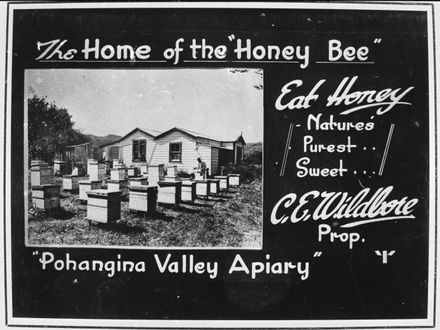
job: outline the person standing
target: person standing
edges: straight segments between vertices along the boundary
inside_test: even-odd
[[[198,164],[198,168],[197,168],[200,173],[200,174],[204,180],[205,178],[206,180],[206,167],[207,169],[206,163],[202,161],[200,157],[197,158]]]

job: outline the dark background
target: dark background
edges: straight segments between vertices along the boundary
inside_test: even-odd
[[[129,9],[111,10],[16,10],[13,18],[12,131],[12,251],[13,313],[15,317],[190,319],[322,319],[425,318],[427,314],[428,248],[428,124],[428,105],[427,20],[424,12],[351,11],[346,10]],[[163,275],[151,270],[146,273],[118,273],[111,279],[105,273],[65,271],[61,272],[43,271],[32,252],[37,249],[24,246],[24,227],[23,152],[24,70],[31,68],[77,68],[259,67],[264,69],[264,234],[262,251],[207,250],[198,251],[157,251],[162,255],[172,252],[174,257],[193,252],[199,260],[220,261],[219,277],[211,281],[207,276],[181,275]],[[375,128],[372,132],[359,133],[327,132],[313,133],[315,140],[322,143],[342,143],[348,134],[358,146],[376,146],[376,151],[361,152],[359,147],[353,154],[341,154],[348,169],[366,169],[378,171],[390,124],[396,124],[383,177],[346,174],[343,178],[296,178],[295,160],[306,155],[300,153],[307,113],[337,114],[346,108],[341,107],[325,109],[325,99],[345,76],[360,76],[353,90],[416,87],[403,99],[413,106],[397,106],[384,116],[374,118]],[[152,59],[160,59],[163,50],[174,45],[176,39],[206,38],[214,44],[230,44],[226,37],[232,33],[242,39],[251,38],[254,44],[310,45],[311,61],[307,70],[300,69],[298,64],[206,63],[155,64],[147,63],[37,63],[36,42],[68,38],[70,46],[81,49],[85,38],[100,38],[102,43],[139,45],[148,43],[153,48]],[[361,185],[375,189],[391,185],[395,187],[393,197],[420,198],[415,210],[416,219],[385,222],[353,228],[367,240],[351,250],[341,243],[317,243],[317,224],[311,221],[295,224],[271,225],[270,218],[271,209],[281,197],[290,192],[300,195],[311,190],[346,191],[353,195],[362,189]],[[310,261],[310,278],[303,282],[295,271],[288,275],[262,275],[254,281],[248,276],[228,275],[227,270],[236,252],[249,261],[264,260],[267,253],[275,261]],[[282,86],[293,79],[302,79],[307,92],[319,79],[328,79],[320,90],[320,98],[309,110],[277,111],[273,106]],[[344,45],[369,46],[373,65],[335,64],[318,64],[313,62],[326,59],[328,39],[340,39]],[[154,250],[76,249],[44,249],[63,259],[67,251],[76,260],[90,259],[115,260],[118,252],[126,259],[153,261]],[[288,129],[290,122],[303,124],[302,128],[295,128],[284,178],[279,176]],[[321,153],[310,157],[319,168],[337,166],[338,155]],[[384,266],[374,250],[397,250],[388,264]],[[368,121],[374,110],[365,110],[347,117],[349,121]],[[373,38],[383,38],[380,46],[373,46]],[[315,251],[323,251],[321,258],[312,258]]]

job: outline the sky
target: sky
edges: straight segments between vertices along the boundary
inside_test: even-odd
[[[263,142],[263,90],[254,86],[263,84],[262,72],[255,69],[244,70],[224,69],[30,69],[25,71],[25,89],[28,97],[36,95],[67,109],[75,123],[75,128],[79,129],[85,134],[91,134],[102,136],[109,134],[125,135],[136,127],[160,131],[164,131],[174,127],[179,127],[202,133],[213,138],[227,140],[234,139],[242,133],[246,142]]]

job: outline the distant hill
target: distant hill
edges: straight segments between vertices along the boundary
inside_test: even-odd
[[[262,145],[261,141],[256,143],[247,143],[244,147],[244,158],[247,160],[257,164],[261,164],[262,160]]]
[[[111,134],[104,136],[97,136],[90,134],[86,134],[87,137],[92,144],[93,145],[100,146],[117,140],[121,138],[121,136],[117,135]]]
[[[258,143],[247,143],[244,148],[244,153],[245,157],[252,154],[256,152],[262,152],[262,143],[260,142],[256,142]]]

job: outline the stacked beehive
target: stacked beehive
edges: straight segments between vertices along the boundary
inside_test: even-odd
[[[89,178],[92,181],[103,181],[105,178],[105,174],[106,170],[105,168],[105,164],[99,164],[97,160],[89,160],[88,168],[88,172]]]
[[[194,201],[196,197],[196,183],[195,181],[187,180],[182,180],[181,196],[181,200],[184,201],[190,202],[194,202]]]
[[[142,176],[138,177],[130,178],[129,181],[129,186],[144,186],[148,185],[148,177]]]
[[[214,176],[214,179],[218,179],[219,181],[219,186],[220,190],[224,190],[227,191],[229,187],[229,183],[228,176]]]
[[[58,160],[54,160],[54,175],[64,175],[67,171],[67,163],[66,161]]]
[[[45,162],[37,160],[33,160],[31,163],[31,188],[32,202],[34,207],[48,211],[60,207],[60,186],[53,184],[53,173],[51,168],[49,168],[48,164]]]
[[[127,174],[129,178],[136,177],[140,176],[139,175],[139,171],[140,172],[138,167],[132,166],[131,166],[127,168]]]
[[[152,186],[157,186],[159,181],[163,181],[164,179],[164,165],[162,164],[158,165],[152,165],[148,166],[148,177],[149,185]]]
[[[228,186],[232,187],[235,186],[239,186],[240,184],[240,174],[228,174]]]
[[[69,191],[73,193],[74,193],[78,192],[79,188],[80,175],[73,173],[79,173],[77,172],[72,172],[72,174],[66,175],[63,176],[62,186],[63,190]]]
[[[121,191],[111,191],[103,189],[97,189],[95,190],[87,191],[88,198],[87,209],[87,218],[91,221],[102,223],[109,223],[117,221],[121,218],[121,204],[120,200],[121,196]]]
[[[174,182],[172,181],[177,181],[177,166],[168,166],[167,169],[167,174],[164,178],[165,181],[169,181]]]
[[[158,189],[158,201],[159,203],[170,204],[178,205],[180,203],[181,199],[181,192],[182,182],[178,181],[159,181],[158,184],[159,188]]]
[[[148,185],[148,174],[147,176],[145,172],[146,172],[145,163],[144,163],[140,165],[141,167],[132,166],[128,168],[127,175],[128,173],[129,181],[129,186],[143,186]]]
[[[124,197],[128,196],[128,188],[127,171],[126,167],[121,165],[117,165],[116,168],[111,169],[110,174],[110,180],[107,180],[107,190],[110,191],[119,191],[121,192],[121,196]]]
[[[210,193],[211,195],[215,195],[219,194],[220,190],[220,179],[209,179],[210,183]]]
[[[129,204],[129,208],[133,210],[145,212],[150,213],[154,213],[156,210],[157,197],[158,191],[158,187],[149,186],[143,185],[138,185],[136,186],[129,186],[130,193]]]
[[[198,179],[200,180],[195,180],[196,184],[196,195],[204,198],[207,199],[210,194],[211,182],[211,180],[209,179],[204,180],[202,179]]]
[[[91,190],[101,189],[102,185],[102,181],[104,180],[105,176],[105,164],[99,164],[97,160],[89,159],[88,162],[88,166],[87,171],[90,179],[86,180],[79,181],[79,199],[87,202],[87,192]]]
[[[141,163],[140,166],[140,171],[142,176],[146,176],[148,173],[148,164],[146,163]]]

